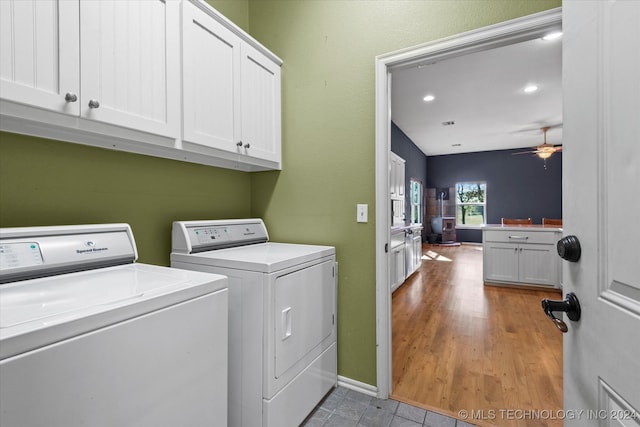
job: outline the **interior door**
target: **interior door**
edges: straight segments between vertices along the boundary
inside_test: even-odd
[[[640,425],[640,324],[640,229],[637,224],[640,205],[638,190],[640,183],[640,26],[640,1],[612,1],[568,1],[563,3],[563,62],[564,120],[563,189],[564,235],[577,235],[581,244],[581,258],[576,262],[563,262],[563,283],[565,292],[575,292],[580,302],[583,317],[577,322],[567,321],[570,329],[564,337],[564,408],[569,412],[564,425],[587,426],[636,426]]]

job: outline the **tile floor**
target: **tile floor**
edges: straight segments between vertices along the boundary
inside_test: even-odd
[[[337,387],[326,396],[302,424],[305,427],[470,427],[474,425],[459,420],[393,400],[383,400],[341,387]]]

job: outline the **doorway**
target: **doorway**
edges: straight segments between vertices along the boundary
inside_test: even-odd
[[[405,67],[414,66],[422,62],[440,60],[521,42],[537,38],[548,32],[561,29],[561,12],[559,8],[476,30],[408,49],[383,55],[376,58],[376,240],[376,256],[377,380],[378,398],[388,398],[392,386],[391,327],[391,294],[389,286],[389,255],[387,251],[390,235],[391,222],[388,196],[389,186],[389,174],[388,170],[390,147],[390,131],[391,123],[390,108],[392,72]]]

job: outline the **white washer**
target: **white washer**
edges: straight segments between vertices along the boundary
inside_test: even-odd
[[[336,276],[335,247],[268,242],[267,231],[261,218],[241,220],[189,221],[173,223],[173,248],[171,256],[172,267],[222,274],[229,277],[229,427],[281,427],[298,426],[328,391],[337,384],[336,307]]]
[[[227,279],[223,276],[135,263],[137,252],[132,232],[127,223],[83,226],[0,228],[0,424],[4,427],[65,426],[227,426],[227,364],[228,298]]]

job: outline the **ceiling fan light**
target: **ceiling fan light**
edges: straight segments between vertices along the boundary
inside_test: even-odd
[[[555,147],[549,144],[544,144],[538,147],[536,153],[537,156],[542,159],[546,159],[550,157],[555,151]]]
[[[542,152],[537,152],[536,154],[539,158],[544,159],[548,159],[553,153],[554,152],[540,151]]]

